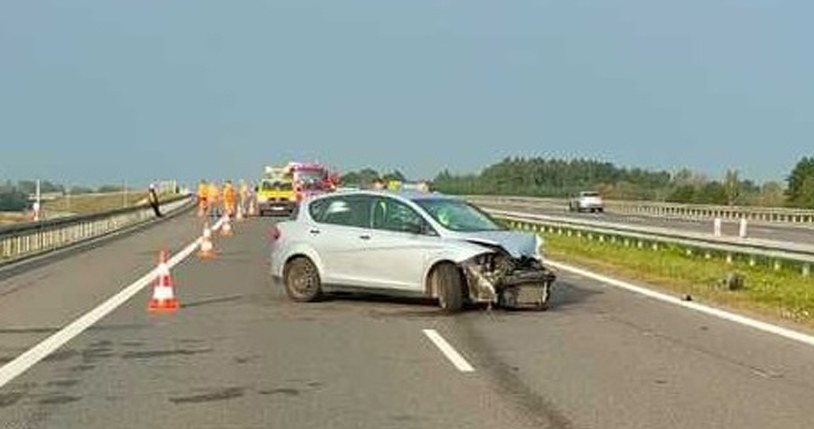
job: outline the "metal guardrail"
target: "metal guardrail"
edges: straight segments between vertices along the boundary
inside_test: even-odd
[[[736,220],[745,219],[752,222],[762,223],[789,224],[797,226],[814,226],[814,210],[786,208],[781,208],[685,204],[642,201],[605,200],[605,210],[617,214],[682,219],[709,219],[720,218],[726,220]],[[466,197],[474,202],[488,202],[494,204],[504,204],[509,203],[554,208],[567,209],[569,201],[565,199],[506,196],[491,196],[474,195]]]
[[[741,258],[753,266],[762,261],[767,262],[776,270],[782,269],[784,263],[796,266],[804,276],[809,276],[814,262],[814,246],[766,240],[714,237],[710,235],[659,228],[641,227],[603,222],[599,222],[492,209],[486,208],[487,212],[508,222],[510,227],[534,232],[583,237],[590,240],[620,244],[642,248],[649,247],[656,250],[679,246],[689,255],[696,253],[702,254],[709,259],[715,256],[721,256],[729,263],[733,263],[737,258]]]
[[[73,216],[37,222],[30,222],[0,227],[0,266],[13,262],[104,236],[148,221],[156,217],[150,205],[137,206],[89,215]],[[193,202],[189,196],[179,196],[161,202],[162,211],[167,214],[172,214],[189,206]]]

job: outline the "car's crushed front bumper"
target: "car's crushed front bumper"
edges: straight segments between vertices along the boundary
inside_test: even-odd
[[[500,255],[482,255],[465,262],[461,265],[468,284],[470,300],[474,302],[494,304],[509,308],[520,308],[524,307],[545,308],[550,297],[551,288],[557,276],[537,260],[531,258],[515,259]]]

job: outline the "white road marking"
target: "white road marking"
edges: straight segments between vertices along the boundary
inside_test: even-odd
[[[772,324],[720,309],[689,301],[685,301],[677,297],[649,289],[599,274],[583,269],[547,259],[547,264],[553,267],[592,279],[613,286],[658,300],[679,306],[755,329],[799,342],[814,347],[814,336],[810,335]]]
[[[423,332],[448,359],[460,372],[475,372],[474,368],[467,362],[465,358],[458,353],[437,331],[432,329],[424,329]]]
[[[148,273],[101,304],[52,335],[0,368],[0,389],[8,383],[26,371],[106,316],[134,296],[155,279],[158,273],[158,267]],[[174,256],[167,262],[167,266],[171,268],[179,264],[192,254],[200,244],[201,238],[198,238]],[[212,229],[217,230],[223,222],[219,220]]]

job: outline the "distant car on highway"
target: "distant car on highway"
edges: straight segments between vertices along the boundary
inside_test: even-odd
[[[441,308],[450,312],[460,310],[465,303],[485,303],[508,307],[546,308],[555,276],[543,265],[541,253],[542,239],[534,234],[508,230],[480,209],[461,199],[430,193],[396,193],[385,191],[349,191],[325,195],[304,201],[293,219],[277,223],[271,231],[272,242],[270,260],[272,277],[282,284],[291,300],[302,302],[318,300],[324,293],[332,291],[350,291],[437,298]]]
[[[569,210],[577,212],[604,212],[604,203],[600,193],[593,191],[584,191],[569,200]]]

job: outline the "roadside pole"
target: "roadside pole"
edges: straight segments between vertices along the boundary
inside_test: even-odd
[[[40,220],[41,202],[41,192],[40,179],[37,179],[36,182],[35,201],[33,207],[34,221],[37,222]]]

